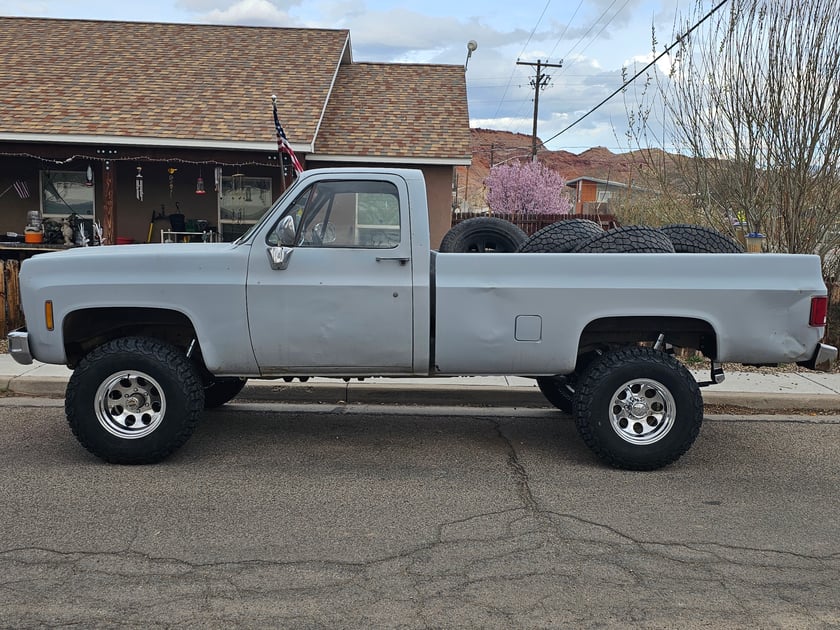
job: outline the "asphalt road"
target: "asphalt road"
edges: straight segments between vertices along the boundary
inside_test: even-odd
[[[569,418],[548,410],[521,411],[453,408],[331,407],[236,403],[209,415],[188,444],[165,463],[144,468],[104,465],[78,446],[65,424],[60,400],[0,398],[0,626],[17,628],[68,625],[83,627],[203,627],[363,628],[376,627],[837,628],[840,622],[840,417],[716,417],[708,419],[694,448],[674,466],[652,473],[633,473],[603,468],[580,441]]]

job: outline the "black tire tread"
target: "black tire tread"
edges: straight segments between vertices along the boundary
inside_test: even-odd
[[[124,337],[112,340],[96,348],[83,358],[73,372],[68,382],[65,398],[65,414],[72,432],[83,447],[106,462],[117,464],[147,464],[159,462],[170,455],[184,444],[190,438],[200,418],[204,403],[203,398],[203,388],[198,374],[185,355],[173,346],[153,338],[139,337]],[[116,353],[127,353],[139,355],[158,363],[173,367],[186,386],[190,394],[187,401],[188,412],[181,430],[174,439],[157,449],[132,456],[122,454],[117,456],[101,450],[86,438],[84,432],[80,430],[80,419],[76,414],[76,398],[80,383],[96,366],[98,362]]]
[[[472,251],[472,240],[483,235],[491,235],[499,247],[493,251],[500,252],[515,252],[528,238],[527,234],[520,228],[509,221],[496,217],[475,217],[462,221],[451,228],[444,236],[437,251],[444,253],[463,253]]]
[[[662,232],[655,228],[644,226],[621,226],[591,237],[582,241],[572,249],[573,252],[582,253],[674,253],[674,247],[670,239]]]
[[[601,460],[613,467],[629,470],[653,470],[661,468],[674,462],[687,452],[698,436],[702,424],[703,412],[703,400],[693,375],[678,361],[672,356],[648,347],[632,346],[605,354],[592,362],[581,377],[577,381],[575,393],[575,421],[578,432],[585,443]],[[666,455],[654,460],[649,460],[644,463],[622,459],[603,446],[592,429],[592,411],[595,400],[595,386],[617,368],[631,362],[655,363],[673,372],[675,376],[685,384],[693,394],[689,409],[679,409],[679,415],[684,418],[689,416],[698,420],[693,423],[685,439]]]
[[[735,239],[710,227],[687,224],[671,224],[659,228],[671,241],[676,253],[744,253],[744,247]]]
[[[593,221],[585,219],[566,219],[551,224],[537,231],[522,244],[517,251],[523,253],[568,253],[579,243],[583,240],[603,233],[601,226]]]

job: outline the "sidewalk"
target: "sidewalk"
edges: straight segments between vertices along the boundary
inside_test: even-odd
[[[541,407],[550,406],[539,391],[532,378],[493,377],[414,378],[377,378],[345,382],[339,379],[314,378],[305,383],[287,383],[282,380],[250,380],[240,398],[296,403],[343,403]],[[801,372],[768,373],[748,372],[728,372],[723,383],[701,389],[706,405],[736,405],[761,410],[787,409],[810,410],[837,410],[840,414],[840,373]],[[63,397],[70,371],[67,367],[36,363],[26,366],[18,364],[8,354],[0,354],[0,393],[34,396]],[[694,372],[698,381],[708,380],[708,373]]]

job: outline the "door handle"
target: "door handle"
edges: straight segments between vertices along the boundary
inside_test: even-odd
[[[394,261],[398,262],[402,266],[406,265],[410,261],[410,257],[389,257],[377,256],[376,259],[377,262],[390,261]]]

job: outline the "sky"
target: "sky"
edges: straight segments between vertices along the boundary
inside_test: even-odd
[[[544,68],[548,80],[540,92],[537,133],[549,149],[579,153],[599,145],[615,152],[629,151],[626,93],[617,96],[570,129],[563,131],[622,85],[622,67],[633,74],[652,58],[652,33],[657,37],[659,51],[674,39],[676,15],[692,9],[696,0],[457,0],[427,0],[421,4],[387,0],[143,0],[135,3],[110,0],[0,0],[0,15],[59,18],[294,27],[347,28],[350,32],[353,60],[363,62],[402,62],[467,64],[466,76],[471,127],[514,131],[530,136],[533,128],[535,67],[516,62],[562,64],[562,68]],[[467,45],[472,39],[478,46],[467,61]]]

